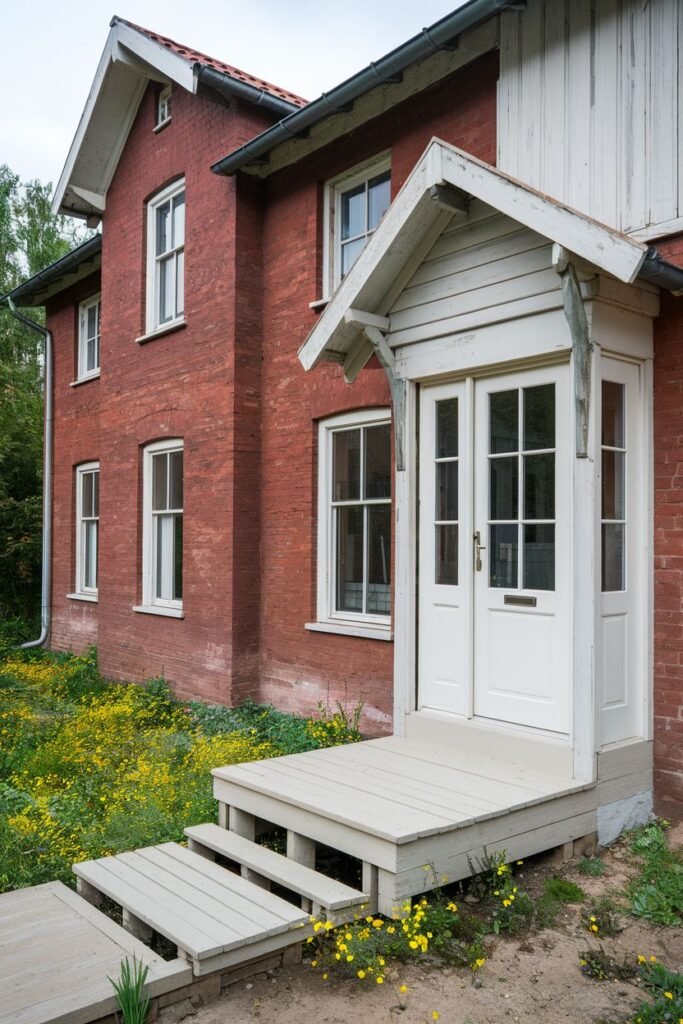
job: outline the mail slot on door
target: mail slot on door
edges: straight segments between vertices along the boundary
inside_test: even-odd
[[[508,605],[526,607],[536,607],[537,603],[537,597],[514,595],[504,595],[504,604]]]

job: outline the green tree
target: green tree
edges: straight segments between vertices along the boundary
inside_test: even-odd
[[[43,351],[43,340],[36,332],[21,324],[4,307],[0,311],[0,619],[16,615],[32,617],[39,606],[42,517]],[[51,185],[33,181],[24,183],[5,165],[0,165],[0,296],[7,294],[23,281],[58,259],[87,236],[82,228],[73,226],[66,218],[53,216],[50,207]],[[39,322],[44,322],[44,310],[29,309],[23,311]]]

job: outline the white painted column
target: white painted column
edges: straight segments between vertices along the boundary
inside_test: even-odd
[[[395,576],[393,622],[394,646],[394,712],[393,733],[398,736],[405,736],[405,716],[415,711],[416,607],[415,603],[417,531],[416,438],[417,386],[407,381],[406,391],[404,442],[405,471],[395,473]]]

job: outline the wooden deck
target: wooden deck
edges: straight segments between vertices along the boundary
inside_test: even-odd
[[[154,996],[179,988],[192,980],[190,965],[180,960],[166,962],[110,919],[99,912],[60,882],[51,883],[0,895],[0,1024],[84,1024],[114,1012],[117,1004],[108,976],[117,977],[122,959],[135,957],[149,966],[149,992]]]

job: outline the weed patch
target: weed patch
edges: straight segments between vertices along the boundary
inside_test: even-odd
[[[683,852],[669,848],[666,826],[661,822],[654,822],[635,831],[632,835],[630,849],[639,863],[639,874],[629,885],[630,910],[632,914],[662,925],[673,926],[683,924]]]
[[[600,877],[604,875],[605,871],[605,866],[603,861],[598,857],[582,857],[577,864],[577,869],[580,874],[587,877]]]

